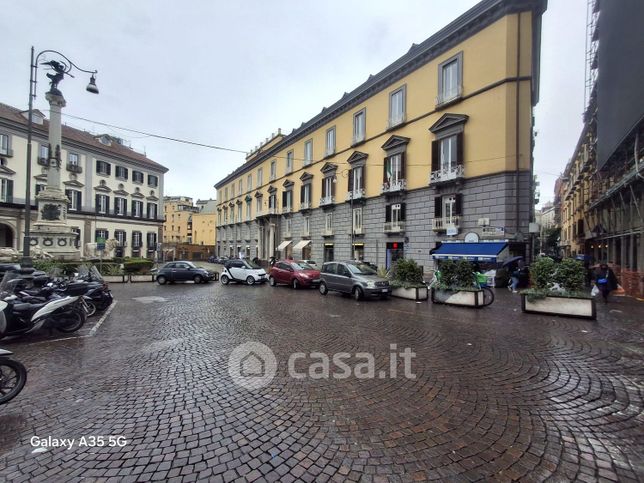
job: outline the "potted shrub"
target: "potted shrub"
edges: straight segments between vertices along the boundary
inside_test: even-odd
[[[589,294],[584,291],[584,268],[582,262],[572,259],[566,259],[557,264],[550,257],[541,257],[531,265],[530,272],[532,287],[521,292],[523,313],[539,313],[596,319],[596,308],[595,301]]]
[[[154,282],[154,275],[150,273],[153,266],[153,261],[151,260],[141,258],[137,259],[133,258],[125,261],[123,264],[124,273],[128,274],[130,282]]]
[[[121,263],[111,263],[109,264],[103,264],[101,273],[105,281],[111,283],[124,283],[128,281],[123,271]]]
[[[437,285],[431,288],[431,299],[433,303],[475,307],[482,307],[486,305],[485,300],[484,293],[476,283],[471,264],[465,260],[446,260],[441,263],[440,270],[440,279]]]
[[[391,296],[413,300],[427,300],[428,296],[427,286],[423,283],[423,269],[417,264],[415,260],[409,259],[399,259],[396,263],[392,271],[390,284],[392,288]]]

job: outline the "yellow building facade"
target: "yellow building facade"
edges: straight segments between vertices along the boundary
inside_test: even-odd
[[[322,260],[358,257],[386,267],[399,256],[412,257],[425,266],[431,265],[431,250],[445,240],[462,240],[468,232],[485,239],[498,238],[517,240],[513,250],[520,251],[532,214],[532,109],[538,98],[540,18],[546,2],[483,1],[424,42],[413,46],[405,55],[286,136],[279,132],[248,155],[246,163],[215,185],[218,193],[217,218],[217,254],[232,256],[240,252],[250,257],[292,256]]]
[[[196,204],[199,209],[200,210],[192,215],[192,243],[198,245],[214,246],[216,242],[216,200],[198,200]]]
[[[200,210],[193,205],[193,198],[182,196],[166,196],[164,199],[164,212],[165,218],[163,230],[163,243],[192,243],[192,216]]]

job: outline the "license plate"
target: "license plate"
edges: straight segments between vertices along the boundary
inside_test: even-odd
[[[388,289],[382,289],[381,291],[384,293],[388,292]]]

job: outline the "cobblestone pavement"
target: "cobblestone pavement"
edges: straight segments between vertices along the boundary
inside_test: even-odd
[[[518,297],[499,290],[493,307],[476,310],[400,300],[357,302],[342,296],[264,286],[224,286],[217,284],[163,286],[140,284],[112,287],[119,303],[94,336],[48,341],[49,336],[3,344],[31,370],[26,388],[14,401],[0,408],[0,481],[114,480],[222,481],[300,481],[539,480],[619,481],[644,480],[642,304],[626,297],[600,308],[597,322],[521,314]],[[374,353],[377,371],[388,368],[391,343],[417,352],[411,366],[417,379],[295,379],[288,376],[286,360],[293,351]],[[237,344],[259,340],[273,350],[279,363],[276,378],[265,388],[250,391],[233,384],[228,373],[228,355]],[[33,453],[31,437],[75,438],[77,446]],[[79,437],[122,435],[128,440],[125,447],[78,447]]]

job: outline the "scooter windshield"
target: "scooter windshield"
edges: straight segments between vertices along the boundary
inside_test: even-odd
[[[97,282],[103,282],[104,280],[102,276],[98,270],[95,265],[80,265],[78,268],[78,274],[77,278],[83,280],[90,282],[94,281]]]
[[[0,299],[4,299],[6,297],[14,294],[21,286],[26,285],[26,281],[18,272],[14,271],[6,271],[0,283]]]

